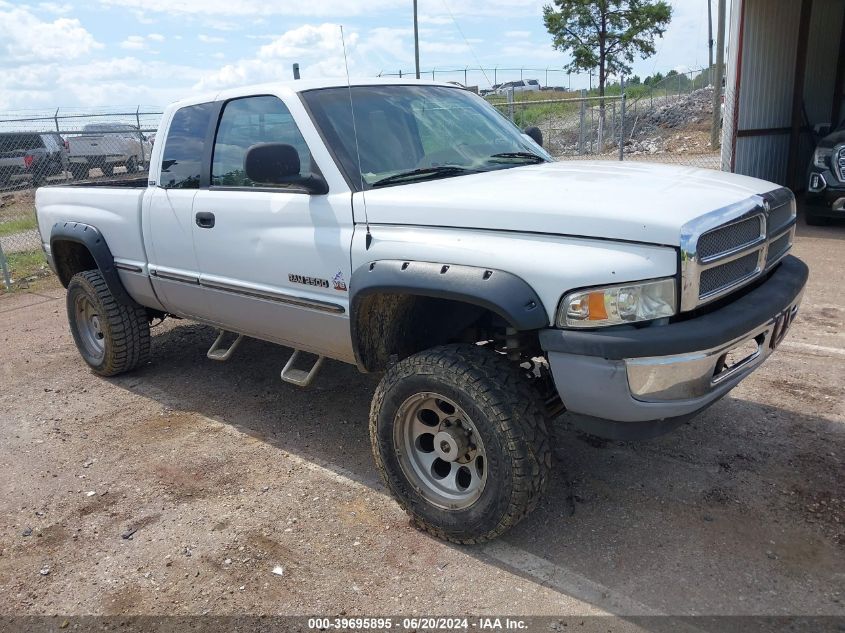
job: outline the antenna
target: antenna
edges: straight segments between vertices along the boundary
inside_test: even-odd
[[[360,154],[355,117],[351,84],[348,67],[347,55],[343,30],[343,26],[340,25],[341,36],[347,82],[353,130],[353,134],[355,142],[357,165],[360,178],[361,194],[365,218],[366,236],[365,249],[369,250],[372,240],[368,218],[364,182],[361,166]]]

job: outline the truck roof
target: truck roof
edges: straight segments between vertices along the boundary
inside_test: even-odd
[[[315,89],[354,86],[389,85],[426,85],[456,88],[455,84],[422,79],[418,80],[412,77],[394,78],[351,78],[348,83],[346,78],[324,78],[283,81],[242,86],[215,92],[208,92],[196,95],[170,104],[169,108],[175,109],[183,106],[220,100],[260,94],[270,94],[281,91],[302,92]]]

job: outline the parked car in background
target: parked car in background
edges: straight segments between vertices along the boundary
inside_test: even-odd
[[[496,94],[502,95],[506,95],[508,91],[512,89],[514,93],[529,92],[539,92],[541,88],[538,80],[534,79],[526,79],[507,82],[503,84],[496,89]]]
[[[42,185],[48,177],[62,174],[68,167],[68,156],[66,142],[58,133],[21,132],[23,133],[0,133],[0,187],[5,187],[21,180],[30,180],[36,185]]]
[[[811,225],[824,225],[831,219],[845,219],[845,120],[836,129],[825,136],[817,145],[810,167],[805,209],[807,223]]]
[[[69,159],[71,171],[75,179],[88,178],[90,168],[100,168],[105,176],[113,176],[116,167],[123,166],[131,174],[145,168],[151,154],[152,146],[148,139],[135,127],[127,124],[96,123],[84,126],[82,135],[69,138],[70,155]]]

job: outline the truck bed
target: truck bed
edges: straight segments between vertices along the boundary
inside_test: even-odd
[[[143,245],[141,215],[142,205],[147,187],[147,176],[132,179],[83,182],[41,187],[36,192],[36,206],[38,225],[42,242],[48,251],[53,226],[58,222],[78,222],[94,225],[99,229],[115,256],[146,264],[146,255]]]

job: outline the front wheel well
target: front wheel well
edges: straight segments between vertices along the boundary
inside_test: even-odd
[[[457,300],[403,293],[380,292],[367,295],[354,303],[351,321],[353,342],[358,368],[368,372],[382,371],[395,362],[427,349],[450,343],[488,343],[504,351],[509,341],[519,347],[519,357],[527,358],[540,352],[538,335],[536,331],[517,332],[508,321],[498,314],[484,307]]]
[[[62,284],[66,289],[75,274],[88,270],[94,270],[98,268],[96,261],[87,247],[83,243],[67,240],[55,240],[50,247],[57,274]]]

